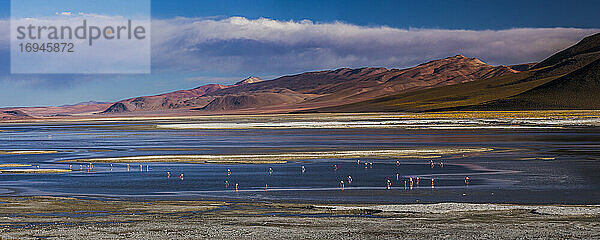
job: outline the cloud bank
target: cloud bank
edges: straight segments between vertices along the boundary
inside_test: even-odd
[[[242,17],[232,17],[220,20],[183,18],[153,20],[153,66],[157,71],[172,70],[227,73],[270,74],[282,74],[312,70],[345,67],[380,66],[400,68],[411,66],[428,61],[458,54],[476,57],[494,65],[513,64],[538,61],[580,40],[585,36],[600,32],[598,29],[554,28],[526,28],[476,31],[471,30],[423,29],[402,29],[383,26],[373,27],[359,26],[341,22],[325,23],[316,23],[309,20],[295,21],[281,21],[263,18],[249,19]]]
[[[460,30],[438,29],[402,29],[384,26],[368,27],[339,22],[325,23],[316,23],[309,20],[293,21],[281,21],[263,18],[249,19],[242,17],[231,17],[223,19],[190,18],[152,19],[152,71],[160,74],[177,73],[190,73],[201,77],[210,76],[215,77],[256,75],[261,76],[274,76],[314,70],[347,67],[381,66],[392,68],[401,68],[408,67],[432,60],[460,54],[477,58],[494,65],[505,65],[539,61],[560,50],[577,42],[586,36],[600,32],[600,29],[556,28],[524,28],[500,30]],[[9,36],[9,25],[7,20],[2,20],[0,26],[0,51],[5,58],[2,62],[8,62]],[[103,54],[107,61],[113,61],[121,55],[126,56],[131,55],[126,48],[116,54]],[[1,79],[28,79],[32,76],[8,76]],[[2,72],[8,72],[7,64],[3,64]],[[38,76],[36,81],[44,77]]]

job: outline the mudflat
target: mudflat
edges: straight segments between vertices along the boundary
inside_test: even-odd
[[[370,238],[385,239],[441,239],[445,238],[488,239],[538,239],[557,238],[592,239],[600,237],[600,206],[596,205],[523,205],[455,203],[388,205],[319,205],[300,203],[289,203],[237,201],[146,201],[92,200],[56,197],[1,197],[0,202],[0,236],[4,239],[194,239],[202,238],[221,239],[362,239]]]

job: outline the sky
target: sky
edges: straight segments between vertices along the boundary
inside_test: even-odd
[[[309,71],[347,67],[381,66],[391,68],[406,68],[425,62],[458,54],[474,57],[493,65],[506,65],[538,61],[575,43],[585,36],[600,32],[600,1],[530,1],[526,0],[516,1],[360,1],[342,0],[314,1],[259,0],[249,1],[154,0],[151,5],[152,21],[152,74],[10,74],[9,34],[10,0],[0,0],[0,107],[17,106],[44,106],[70,104],[87,101],[114,101],[135,96],[152,95],[176,90],[193,88],[208,83],[231,84],[249,76],[271,79],[281,76]],[[92,12],[96,14],[129,14],[136,11],[135,6],[117,9],[88,8],[96,1],[72,0],[69,10],[47,5],[47,1],[37,0],[40,12]]]

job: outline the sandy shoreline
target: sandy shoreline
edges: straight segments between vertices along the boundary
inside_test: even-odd
[[[404,238],[409,239],[469,238],[474,239],[505,239],[526,238],[530,239],[561,238],[591,239],[600,237],[600,205],[559,206],[555,205],[519,205],[452,203],[395,205],[323,205],[257,202],[197,201],[105,201],[51,197],[0,197],[0,237],[7,239],[33,239],[37,238],[66,239],[194,239],[202,238],[221,239],[361,239],[369,238],[386,239]]]

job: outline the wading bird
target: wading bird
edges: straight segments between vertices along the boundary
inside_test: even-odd
[[[344,182],[342,179],[340,182],[340,187],[343,192],[344,189]]]
[[[181,179],[179,180],[183,180],[184,179],[184,175],[185,174],[181,173],[179,178]]]
[[[469,182],[470,180],[468,176],[466,176],[464,180],[465,184],[468,185],[469,185]]]
[[[389,189],[387,190],[391,189],[391,182],[388,178],[386,185],[386,189]]]
[[[349,174],[348,179],[348,183],[351,184],[352,182],[352,178]]]
[[[305,173],[305,167],[303,166],[301,166],[301,172],[304,173]]]

